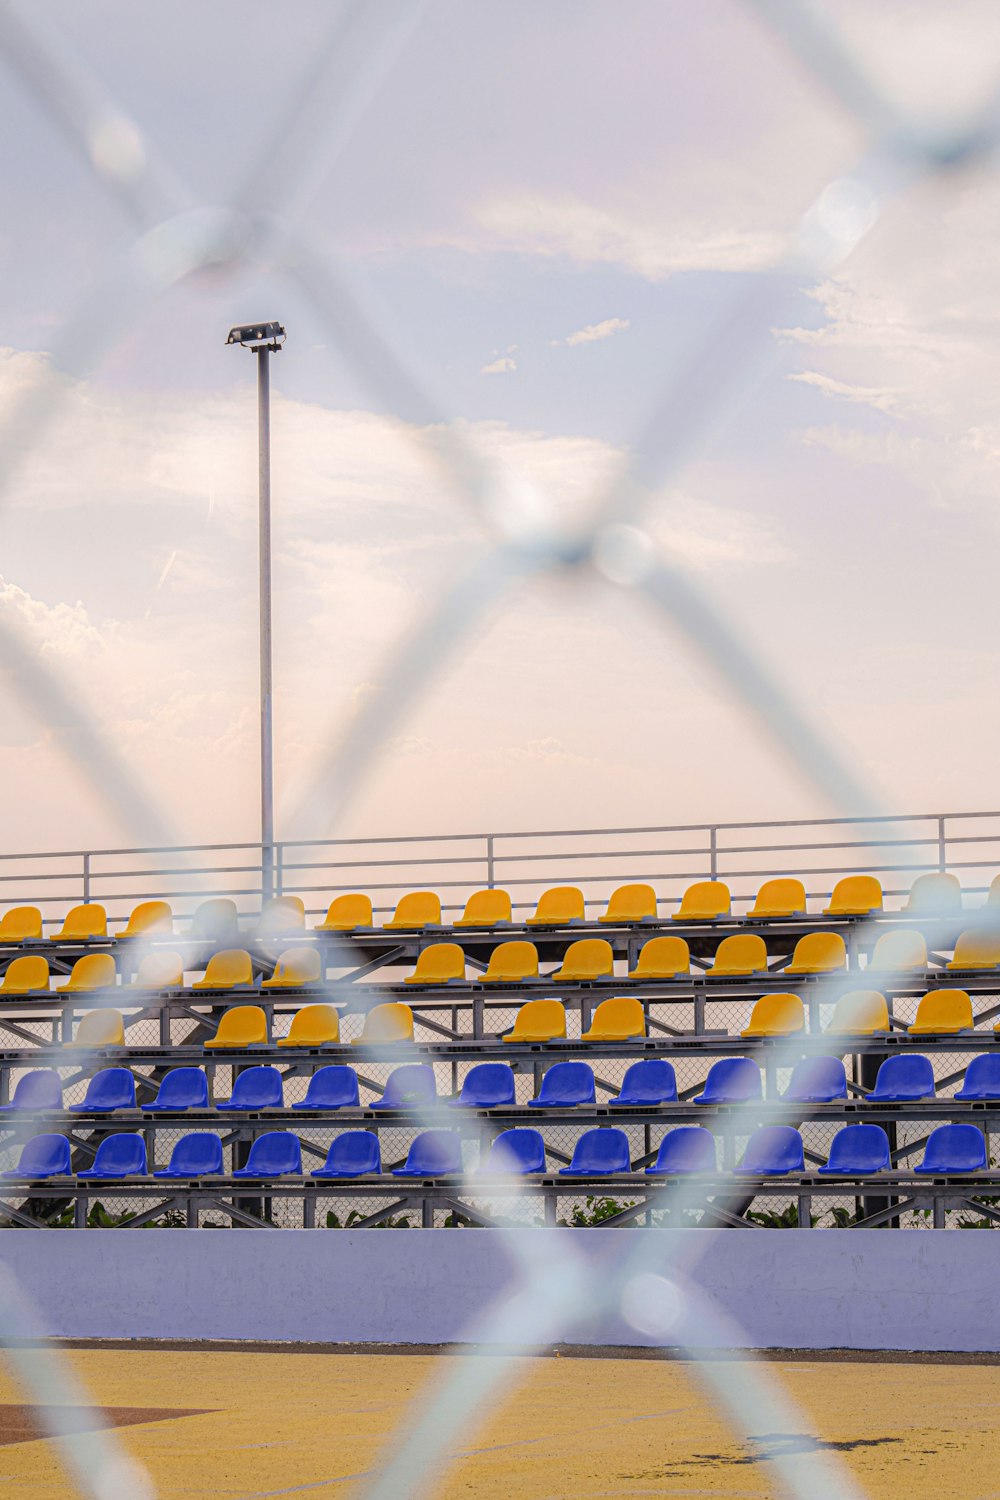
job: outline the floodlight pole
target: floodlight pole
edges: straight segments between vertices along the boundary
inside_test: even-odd
[[[256,348],[258,386],[259,593],[260,743],[261,840],[262,850],[262,900],[266,902],[274,893],[273,730],[272,679],[271,494],[270,434],[270,382],[269,373],[270,345]]]

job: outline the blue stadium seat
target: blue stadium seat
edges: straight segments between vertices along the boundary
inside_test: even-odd
[[[831,1143],[828,1162],[818,1168],[819,1174],[846,1176],[866,1176],[890,1168],[890,1149],[888,1137],[881,1126],[870,1124],[851,1124],[840,1129]]]
[[[844,1065],[840,1058],[818,1056],[803,1059],[795,1065],[788,1087],[783,1096],[785,1100],[807,1103],[819,1103],[832,1102],[847,1097],[847,1083]]]
[[[327,1110],[359,1105],[359,1088],[357,1074],[352,1067],[345,1065],[327,1065],[310,1076],[305,1098],[294,1103],[291,1107],[297,1110]]]
[[[208,1107],[209,1099],[207,1077],[201,1069],[196,1067],[179,1067],[170,1070],[161,1080],[156,1098],[142,1107],[145,1112],[169,1112]]]
[[[967,1065],[964,1079],[960,1089],[956,1091],[954,1098],[961,1100],[984,1101],[1000,1100],[1000,1054],[994,1053],[974,1055]]]
[[[577,1140],[570,1165],[562,1168],[559,1175],[586,1176],[626,1173],[631,1172],[631,1165],[628,1138],[623,1130],[611,1127],[589,1129]]]
[[[367,1107],[377,1110],[418,1108],[436,1102],[436,1086],[433,1066],[427,1062],[397,1066],[388,1077],[382,1097]]]
[[[312,1171],[311,1176],[321,1178],[349,1178],[382,1173],[379,1140],[377,1134],[371,1131],[357,1130],[344,1132],[333,1139],[326,1160],[322,1166]]]
[[[235,1170],[232,1175],[241,1178],[268,1178],[302,1173],[301,1146],[297,1136],[287,1131],[271,1131],[258,1136],[252,1142],[246,1165]]]
[[[461,1106],[485,1109],[515,1104],[515,1084],[513,1070],[507,1063],[487,1062],[474,1066],[465,1077],[459,1097],[451,1102]]]
[[[596,1091],[593,1071],[587,1063],[573,1061],[554,1063],[544,1074],[538,1096],[528,1102],[531,1107],[564,1107],[596,1102]]]
[[[802,1138],[798,1130],[788,1125],[768,1125],[758,1129],[749,1138],[742,1161],[736,1169],[737,1173],[758,1176],[777,1176],[804,1171],[804,1154]]]
[[[492,1142],[482,1172],[514,1175],[544,1174],[546,1167],[544,1139],[539,1131],[531,1128],[513,1128],[500,1133]]]
[[[223,1169],[223,1156],[221,1140],[216,1134],[208,1132],[192,1132],[182,1137],[174,1146],[169,1166],[154,1173],[155,1178],[194,1178],[221,1173]]]
[[[274,1066],[263,1065],[250,1067],[239,1073],[234,1080],[230,1099],[217,1103],[216,1108],[221,1111],[231,1112],[281,1108],[283,1104],[281,1072]]]
[[[694,1103],[737,1102],[760,1099],[762,1095],[760,1068],[752,1059],[744,1057],[721,1058],[710,1066],[703,1092],[694,1098]]]
[[[675,1071],[672,1063],[665,1059],[647,1058],[632,1064],[625,1073],[619,1095],[608,1100],[609,1104],[623,1106],[654,1106],[667,1102],[675,1102],[678,1097]]]
[[[61,1082],[58,1072],[52,1069],[38,1069],[23,1076],[17,1083],[13,1098],[9,1103],[0,1106],[1,1111],[20,1110],[62,1110],[62,1095]]]
[[[709,1173],[717,1171],[715,1138],[705,1127],[696,1125],[680,1127],[669,1132],[661,1142],[655,1163],[646,1169],[647,1175],[672,1175],[704,1172]]]
[[[889,1102],[906,1102],[934,1096],[935,1084],[932,1063],[925,1055],[900,1055],[887,1057],[879,1068],[874,1089],[866,1097],[871,1100],[881,1100]]]
[[[462,1170],[461,1141],[457,1135],[445,1130],[428,1130],[417,1136],[411,1144],[405,1165],[394,1169],[393,1175],[419,1177],[460,1174]]]
[[[923,1160],[915,1169],[916,1173],[938,1175],[964,1173],[986,1169],[988,1164],[985,1139],[982,1131],[974,1125],[966,1123],[954,1123],[940,1126],[931,1132],[926,1144]]]
[[[28,1177],[34,1179],[66,1175],[72,1173],[70,1143],[65,1136],[58,1134],[41,1134],[28,1140],[23,1146],[19,1163],[16,1169],[5,1171],[2,1175],[6,1178]]]
[[[145,1175],[147,1171],[146,1148],[142,1135],[135,1133],[119,1133],[107,1137],[98,1145],[93,1165],[89,1168],[78,1171],[77,1176],[81,1178],[120,1178],[131,1175]]]
[[[129,1069],[121,1067],[102,1069],[89,1080],[84,1101],[68,1106],[71,1112],[109,1112],[118,1109],[136,1109],[135,1081]]]

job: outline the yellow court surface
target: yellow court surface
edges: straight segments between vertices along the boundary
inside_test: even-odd
[[[983,1500],[1000,1495],[1000,1367],[992,1363],[831,1361],[791,1355],[750,1366],[755,1379],[777,1379],[797,1404],[803,1420],[797,1431],[738,1438],[716,1413],[689,1363],[657,1359],[545,1357],[518,1360],[515,1385],[503,1399],[490,1398],[487,1418],[451,1447],[453,1462],[428,1492],[454,1500],[552,1500],[635,1495],[778,1497],[771,1455],[776,1449],[835,1452],[871,1500]],[[147,1348],[67,1350],[94,1401],[106,1409],[130,1455],[145,1465],[162,1500],[257,1500],[280,1496],[363,1496],[381,1455],[391,1452],[411,1402],[457,1372],[465,1382],[489,1355],[165,1351]],[[73,1493],[49,1440],[34,1438],[28,1400],[5,1372],[0,1390],[0,1495],[60,1500]],[[817,1497],[828,1492],[817,1474]]]

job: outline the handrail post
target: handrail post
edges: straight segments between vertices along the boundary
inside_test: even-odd
[[[710,880],[715,881],[718,877],[718,859],[717,836],[717,829],[714,824],[710,829],[709,853],[710,857]]]
[[[945,824],[945,816],[941,814],[938,818],[938,850],[939,870],[944,873],[947,868],[947,846]]]
[[[488,835],[486,841],[487,886],[491,889],[494,887],[495,878],[494,855],[494,835]]]
[[[91,856],[89,852],[85,852],[82,857],[83,875],[83,902],[87,905],[90,901],[91,879]]]
[[[283,843],[277,842],[273,845],[275,861],[274,870],[275,896],[281,897],[283,893]]]

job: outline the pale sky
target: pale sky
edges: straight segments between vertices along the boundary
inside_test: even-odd
[[[62,322],[88,301],[137,231],[9,59],[0,56],[3,215],[0,228],[0,422],[45,372],[61,400],[0,499],[0,605],[104,726],[180,841],[255,838],[257,829],[256,414],[253,359],[223,343],[231,323],[278,317],[289,340],[273,364],[276,733],[279,834],[325,836],[325,820],[294,812],[301,792],[408,632],[487,533],[430,462],[421,412],[371,391],[345,359],[324,316],[276,264],[199,271],[148,303],[107,352],[66,350]],[[644,416],[761,271],[794,244],[803,213],[829,182],[854,168],[863,131],[752,11],[734,0],[432,0],[422,9],[386,0],[379,9],[416,18],[339,151],[326,152],[323,108],[306,118],[296,155],[322,164],[305,182],[296,222],[319,248],[340,255],[367,310],[465,436],[567,516],[626,455]],[[872,233],[828,275],[800,277],[739,401],[656,495],[643,524],[697,581],[855,763],[887,813],[993,808],[1000,644],[995,618],[1000,472],[1000,174],[996,159],[887,201]],[[822,815],[829,810],[678,634],[635,598],[589,575],[519,587],[460,643],[373,760],[342,829],[382,834]],[[109,94],[197,206],[225,203],[302,89],[302,78],[339,14],[337,4],[47,2],[14,8]],[[1000,82],[1000,8],[993,1],[850,0],[827,8],[889,99],[937,118],[968,113]],[[0,727],[7,850],[130,841],[6,677]]]

